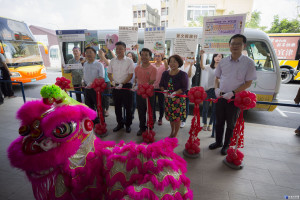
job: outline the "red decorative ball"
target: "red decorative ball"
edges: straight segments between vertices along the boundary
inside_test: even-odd
[[[206,92],[204,91],[203,87],[193,87],[189,90],[188,95],[189,99],[192,103],[199,104],[205,100],[207,96]]]
[[[255,107],[256,105],[256,95],[254,93],[247,91],[241,91],[235,95],[234,105],[242,110],[247,110]]]
[[[91,85],[91,89],[92,88],[97,92],[103,92],[106,88],[107,84],[106,84],[104,79],[102,78],[96,78]]]
[[[143,98],[147,98],[153,96],[154,94],[154,89],[153,85],[149,85],[148,83],[144,84],[141,85],[140,83],[138,86],[137,94],[143,97]]]
[[[71,80],[70,82],[70,80],[65,78],[66,77],[58,77],[57,76],[55,85],[59,86],[61,89],[66,90],[64,89],[69,89],[70,87]]]

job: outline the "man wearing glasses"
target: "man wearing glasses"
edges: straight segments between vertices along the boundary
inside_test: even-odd
[[[225,58],[220,61],[219,65],[215,71],[216,78],[215,83],[215,93],[217,98],[221,97],[216,104],[216,142],[208,146],[212,150],[217,148],[222,147],[221,152],[222,155],[227,155],[227,150],[230,144],[230,140],[233,134],[233,130],[239,113],[239,108],[235,107],[233,101],[228,103],[227,100],[235,98],[235,93],[245,90],[251,86],[253,80],[257,78],[256,74],[256,70],[254,61],[250,58],[241,54],[246,45],[247,40],[245,36],[240,34],[236,34],[229,39],[229,44],[231,55]],[[223,144],[223,140],[225,120],[226,122],[226,130],[225,134],[224,145]]]

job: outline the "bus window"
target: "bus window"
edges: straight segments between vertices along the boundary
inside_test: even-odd
[[[50,58],[53,59],[58,59],[58,49],[50,49]]]
[[[273,61],[272,61],[269,49],[265,43],[264,42],[256,41],[249,41],[248,43],[247,41],[247,46],[245,51],[243,51],[243,54],[250,57],[251,58],[255,61],[256,70],[259,71],[274,71]]]
[[[32,42],[12,41],[3,41],[4,50],[6,59],[7,59],[7,63],[8,67],[18,67],[31,65],[40,65],[43,63],[40,54],[37,43]]]

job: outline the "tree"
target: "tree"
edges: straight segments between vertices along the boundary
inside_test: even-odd
[[[254,10],[251,14],[251,16],[250,21],[246,22],[245,27],[250,28],[259,29],[264,31],[267,27],[265,26],[260,26],[261,16],[260,17],[261,13],[262,12]]]
[[[194,21],[194,20],[189,23],[188,26],[191,27],[203,27],[203,20],[204,16],[201,16],[197,17],[196,21]]]
[[[300,33],[300,23],[297,19],[289,20],[285,18],[280,21],[279,16],[277,15],[274,16],[274,21],[272,23],[271,29],[267,32],[270,33]]]

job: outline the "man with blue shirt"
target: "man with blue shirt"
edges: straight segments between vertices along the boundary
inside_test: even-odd
[[[256,74],[256,70],[254,61],[250,58],[241,54],[246,45],[247,40],[245,36],[240,34],[236,34],[229,39],[229,44],[230,50],[232,54],[227,57],[222,59],[219,64],[215,71],[216,78],[215,83],[215,93],[218,99],[220,96],[220,98],[216,104],[216,142],[208,146],[212,150],[217,148],[222,147],[221,152],[222,155],[227,155],[227,151],[229,147],[231,141],[230,140],[232,136],[235,125],[239,112],[239,108],[235,107],[234,102],[232,101],[228,103],[227,100],[234,99],[236,93],[240,92],[245,90],[251,86],[253,80],[257,78]],[[225,121],[226,123],[226,130],[225,134],[224,145],[223,144],[223,140]]]
[[[94,48],[88,46],[85,50],[86,62],[84,63],[83,70],[83,79],[85,86],[86,84],[85,93],[85,104],[90,108],[94,110],[97,110],[97,99],[95,90],[92,88],[90,88],[91,85],[96,78],[100,78],[100,77],[104,78],[105,74],[103,65],[99,62],[95,60],[96,56],[96,52]],[[98,116],[94,121],[95,124],[100,122]]]

